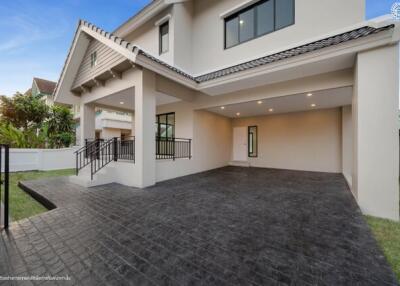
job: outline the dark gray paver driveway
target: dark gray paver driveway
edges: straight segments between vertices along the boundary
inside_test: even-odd
[[[47,199],[46,204],[58,206],[49,212],[14,223],[8,233],[2,232],[0,243],[0,272],[3,276],[50,275],[62,276],[68,274],[72,280],[59,282],[51,281],[47,285],[129,285],[383,285],[397,285],[394,276],[371,234],[342,176],[335,174],[289,171],[281,170],[227,167],[161,183],[152,188],[136,189],[113,184],[87,189],[71,184],[64,178],[25,182],[24,186],[34,191],[36,195]]]

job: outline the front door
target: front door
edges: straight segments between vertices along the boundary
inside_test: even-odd
[[[234,127],[233,132],[233,160],[236,161],[247,161],[247,127]]]

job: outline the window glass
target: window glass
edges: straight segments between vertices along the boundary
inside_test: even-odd
[[[226,21],[226,41],[225,45],[227,48],[238,44],[239,42],[239,20],[236,16],[235,18]]]
[[[254,9],[251,9],[239,15],[239,23],[240,31],[239,35],[240,39],[240,43],[251,39],[254,38],[254,29],[255,31],[254,22]]]
[[[276,29],[280,29],[290,25],[294,23],[294,0],[279,0],[277,1],[276,2]]]
[[[166,22],[160,26],[160,54],[168,52],[169,48],[169,22]]]
[[[91,66],[92,68],[97,65],[97,53],[95,50],[91,55]]]
[[[225,48],[229,48],[239,44],[274,31],[288,26],[294,24],[294,10],[295,0],[262,0],[232,15],[225,19]]]
[[[274,2],[273,0],[269,0],[261,4],[257,7],[257,36],[260,36],[271,32],[274,31]]]
[[[256,157],[258,156],[257,147],[258,142],[257,131],[257,126],[252,126],[248,127],[248,156],[251,157]]]
[[[175,136],[175,113],[169,113],[167,114],[160,114],[156,116],[156,136],[160,138],[161,139],[173,139]]]

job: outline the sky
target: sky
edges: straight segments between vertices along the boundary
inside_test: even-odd
[[[150,2],[150,0],[51,0],[0,0],[0,95],[12,95],[17,91],[24,92],[30,88],[33,77],[37,77],[57,81],[73,38],[76,27],[79,19],[84,19],[95,24],[107,31],[111,32],[123,22],[132,16],[144,6]],[[366,0],[366,18],[370,19],[382,15],[390,13],[391,5],[397,0]]]

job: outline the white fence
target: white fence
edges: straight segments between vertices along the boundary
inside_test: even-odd
[[[10,148],[10,172],[22,171],[41,170],[39,171],[54,170],[67,169],[71,168],[75,168],[75,156],[74,152],[80,147],[71,147],[73,148],[53,149],[22,149]]]

